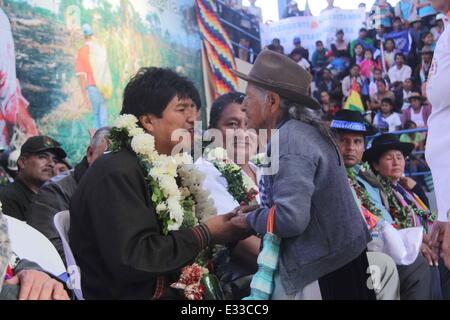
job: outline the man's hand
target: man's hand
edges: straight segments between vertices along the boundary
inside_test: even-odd
[[[445,260],[445,255],[447,255],[447,262],[450,257],[449,247],[450,245],[450,239],[448,239],[450,235],[450,230],[447,230],[450,224],[448,222],[434,221],[432,231],[429,240],[429,245],[431,248],[433,253],[433,257],[435,260],[439,259],[440,255],[444,255],[444,262]],[[445,235],[447,237],[446,244],[444,242]],[[445,245],[447,254],[443,251]],[[446,262],[447,267],[449,267],[450,263]]]
[[[235,242],[246,238],[251,235],[251,230],[247,229],[244,230],[239,228],[232,223],[231,224],[231,219],[236,215],[236,211],[227,214],[214,216],[206,221],[205,224],[208,228],[211,236],[211,241],[215,244],[226,244]]]
[[[53,279],[45,273],[35,270],[24,270],[5,282],[7,284],[20,285],[20,291],[18,299],[21,300],[70,300],[68,295],[61,283]]]
[[[423,241],[421,247],[421,252],[428,262],[430,266],[438,266],[438,257],[434,254],[431,246],[429,245],[430,241],[428,237],[429,236],[424,235]]]

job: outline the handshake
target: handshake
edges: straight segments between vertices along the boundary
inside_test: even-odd
[[[211,236],[211,240],[213,244],[227,244],[239,241],[249,237],[254,233],[246,220],[247,214],[259,208],[259,206],[239,206],[231,212],[226,214],[214,216],[206,221],[205,224],[208,228]]]

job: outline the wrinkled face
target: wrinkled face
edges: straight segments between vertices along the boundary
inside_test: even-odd
[[[103,155],[106,150],[108,146],[108,143],[106,139],[105,139],[93,146],[92,145],[88,147],[87,154],[87,160],[90,166],[91,165],[99,158],[99,157]]]
[[[70,169],[66,164],[62,162],[57,162],[59,163],[56,163],[53,169],[54,173],[54,174],[52,175],[57,176],[63,173],[64,172],[69,171]]]
[[[57,162],[57,158],[53,153],[49,152],[41,152],[39,153],[26,155],[19,158],[18,162],[19,172],[21,176],[26,179],[39,186],[43,184],[54,176],[54,167]]]
[[[392,112],[392,108],[391,104],[387,103],[388,102],[383,102],[381,105],[381,110],[383,114],[391,114]]]
[[[190,98],[182,99],[175,96],[169,103],[163,112],[161,118],[151,115],[151,123],[147,124],[144,126],[149,133],[155,138],[155,147],[158,152],[167,155],[171,154],[175,146],[182,147],[186,151],[191,149],[194,136],[194,125],[198,115],[198,108]]]
[[[373,164],[375,170],[379,172],[383,177],[389,178],[394,181],[398,181],[402,176],[404,172],[405,166],[405,158],[402,152],[398,150],[391,150],[384,153],[380,158],[378,162]]]
[[[338,136],[338,146],[346,167],[350,168],[356,165],[362,161],[363,154],[365,150],[365,146],[364,135],[357,133],[352,133],[340,132]]]
[[[242,105],[237,103],[233,103],[226,107],[217,123],[217,128],[221,131],[223,138],[223,146],[225,146],[231,158],[234,159],[235,163],[242,164],[247,163],[256,152],[257,143],[255,134],[253,134],[247,130],[247,118],[246,111]],[[242,159],[243,163],[240,163]]]
[[[247,125],[249,129],[263,129],[267,128],[268,121],[271,115],[268,104],[267,97],[263,97],[256,87],[253,84],[249,83],[246,90],[246,96],[243,103],[243,109],[245,110],[248,121]]]

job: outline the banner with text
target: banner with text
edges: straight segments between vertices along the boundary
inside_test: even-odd
[[[303,47],[307,48],[310,52],[310,59],[315,49],[315,42],[322,39],[326,48],[330,49],[330,45],[335,39],[335,34],[337,30],[342,29],[345,34],[345,39],[350,42],[358,37],[359,29],[364,26],[366,19],[366,15],[364,11],[358,10],[346,10],[336,9],[323,12],[318,16],[296,17],[280,20],[279,22],[268,24],[261,24],[261,43],[263,47],[269,45],[274,38],[280,39],[282,47],[284,47],[285,53],[289,54],[294,47],[293,40],[296,37],[300,37]]]

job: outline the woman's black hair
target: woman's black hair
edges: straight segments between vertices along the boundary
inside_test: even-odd
[[[217,128],[220,119],[223,113],[227,107],[234,103],[242,104],[246,94],[239,92],[232,92],[220,96],[214,101],[211,107],[210,115],[209,128]]]
[[[153,67],[142,68],[131,78],[124,91],[123,102],[121,114],[131,114],[139,118],[141,116],[145,114],[153,114],[160,118],[163,112],[173,98],[177,96],[180,99],[191,99],[199,110],[201,106],[200,96],[192,81],[170,69]]]

